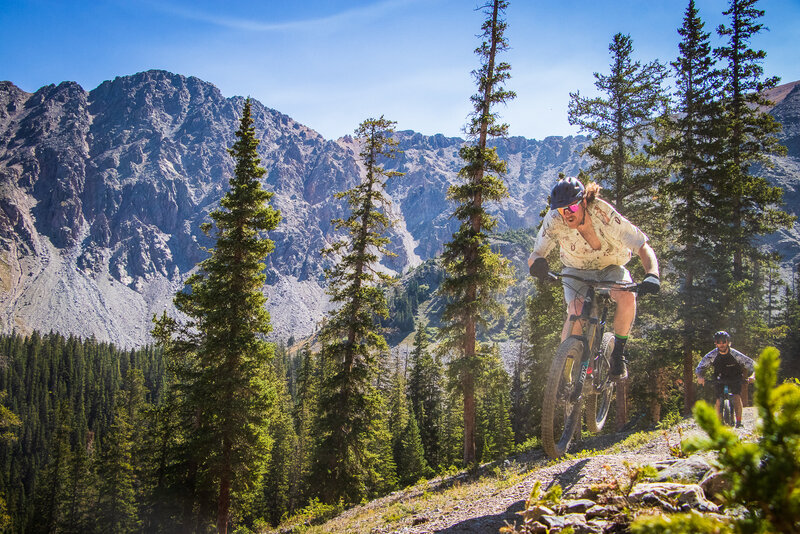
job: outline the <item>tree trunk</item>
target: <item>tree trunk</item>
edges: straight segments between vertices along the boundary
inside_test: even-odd
[[[464,373],[462,378],[464,418],[464,460],[466,467],[474,463],[476,454],[475,433],[475,418],[476,414],[475,403],[475,396],[474,377],[471,370]]]
[[[217,518],[217,528],[218,534],[227,534],[231,497],[231,482],[232,474],[230,468],[231,445],[226,439],[223,445],[223,453],[224,463],[220,479]]]
[[[684,410],[687,415],[691,413],[695,400],[694,375],[693,355],[691,350],[686,342],[684,346],[683,363],[684,397]]]

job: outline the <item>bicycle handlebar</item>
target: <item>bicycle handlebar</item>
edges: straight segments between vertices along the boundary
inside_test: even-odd
[[[611,281],[601,281],[589,279],[585,279],[581,277],[564,273],[556,273],[549,270],[548,274],[551,280],[555,281],[561,278],[567,278],[579,281],[597,289],[614,290],[634,292],[638,292],[639,284],[633,282]]]

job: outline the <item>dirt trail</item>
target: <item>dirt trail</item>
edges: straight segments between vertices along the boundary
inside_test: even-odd
[[[553,463],[540,450],[511,459],[503,466],[506,472],[517,473],[509,477],[492,478],[486,476],[492,469],[486,468],[482,476],[461,475],[455,478],[440,480],[395,493],[350,510],[322,526],[323,532],[414,533],[496,533],[507,521],[513,523],[522,509],[535,483],[540,480],[543,490],[559,483],[566,497],[578,497],[592,484],[609,479],[610,475],[624,472],[626,462],[631,465],[650,465],[675,458],[669,449],[691,435],[704,435],[692,419],[688,419],[666,431],[635,435],[630,431],[584,438],[570,454],[596,450],[594,454]],[[751,435],[755,425],[756,409],[745,408],[743,419],[744,427],[735,431],[743,437]],[[392,513],[387,510],[399,510],[407,511],[406,517],[391,520]]]

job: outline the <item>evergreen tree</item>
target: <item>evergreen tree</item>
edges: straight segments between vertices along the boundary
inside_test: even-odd
[[[389,411],[382,395],[378,394],[375,400],[375,415],[371,424],[372,428],[366,443],[366,450],[371,452],[368,456],[368,468],[365,472],[367,476],[365,487],[367,498],[371,499],[394,491],[397,487],[397,465],[395,461],[393,446],[393,435],[390,429]]]
[[[521,340],[519,344],[517,355],[517,359],[515,360],[511,379],[511,390],[510,394],[511,402],[510,414],[512,431],[513,431],[515,444],[523,443],[527,436],[526,432],[528,424],[528,413],[525,393],[527,389],[524,379],[524,362],[526,349],[524,341],[527,335],[524,325],[521,331]]]
[[[183,402],[194,411],[194,419],[187,430],[194,466],[189,470],[204,477],[201,487],[212,489],[216,503],[216,523],[218,532],[227,533],[233,494],[243,497],[254,489],[264,471],[271,444],[268,434],[269,420],[275,398],[273,364],[273,346],[264,339],[271,329],[269,315],[264,306],[266,300],[262,290],[265,280],[263,260],[275,247],[263,233],[276,228],[281,215],[268,204],[272,194],[263,189],[259,180],[265,173],[257,153],[258,144],[248,99],[244,104],[237,140],[229,151],[235,162],[234,176],[230,180],[231,189],[220,202],[221,208],[210,214],[216,226],[216,247],[208,258],[199,264],[200,270],[186,281],[188,291],[176,294],[175,306],[190,318],[193,329],[173,326],[169,332],[180,337],[172,356],[190,359],[184,367]],[[204,222],[203,230],[209,234],[213,224]]]
[[[133,443],[131,439],[132,429],[126,407],[121,402],[114,414],[112,426],[101,447],[97,471],[99,484],[97,505],[94,510],[96,527],[99,532],[129,533],[137,530],[139,526],[136,503],[134,468],[132,464],[132,455]]]
[[[92,507],[97,501],[96,493],[98,484],[94,476],[91,449],[91,435],[88,443],[79,439],[71,453],[65,485],[65,500],[63,507],[62,523],[58,531],[69,534],[82,534],[91,530],[90,522]]]
[[[685,12],[683,26],[677,30],[682,39],[679,44],[680,56],[672,64],[676,76],[675,112],[662,119],[668,134],[653,150],[666,159],[675,178],[663,187],[665,201],[661,208],[671,213],[672,246],[663,248],[665,263],[675,265],[680,312],[674,315],[680,329],[684,388],[684,409],[688,414],[694,402],[694,352],[706,343],[717,321],[719,304],[723,299],[717,279],[714,251],[721,245],[719,227],[725,224],[721,217],[723,200],[713,186],[718,170],[716,156],[720,150],[724,132],[721,128],[719,98],[719,76],[714,67],[708,33],[703,31],[704,25],[695,6],[694,0],[690,0]]]
[[[320,497],[327,503],[357,502],[374,490],[369,483],[384,479],[378,473],[384,469],[377,453],[368,449],[376,432],[381,432],[381,400],[373,384],[377,354],[388,349],[385,339],[378,331],[375,318],[387,316],[387,305],[379,283],[388,281],[388,277],[376,269],[381,255],[387,255],[386,246],[390,240],[382,235],[391,224],[386,211],[389,201],[385,194],[386,181],[403,173],[386,170],[381,164],[380,158],[394,158],[396,142],[392,137],[394,122],[382,118],[363,121],[355,133],[364,144],[360,155],[367,175],[353,188],[336,196],[347,199],[351,212],[347,219],[333,221],[337,229],[346,229],[350,239],[337,242],[323,252],[341,256],[340,262],[326,272],[332,302],[340,306],[329,317],[320,334],[326,376],[321,386],[317,425],[317,440],[312,477]]]
[[[442,258],[447,275],[440,290],[451,299],[442,315],[443,325],[440,331],[443,349],[455,355],[449,371],[457,377],[463,401],[464,432],[463,457],[465,463],[470,464],[476,460],[476,425],[475,380],[479,364],[478,328],[487,326],[487,318],[501,316],[505,311],[495,296],[510,285],[512,274],[508,261],[491,251],[487,233],[496,226],[496,220],[488,214],[485,203],[498,201],[507,196],[507,190],[500,176],[506,172],[506,163],[498,157],[495,147],[488,147],[489,137],[505,136],[508,126],[497,122],[497,116],[492,110],[493,106],[513,98],[515,94],[502,88],[509,76],[510,65],[497,59],[497,55],[509,47],[504,35],[507,26],[503,15],[508,3],[502,0],[492,0],[482,7],[487,17],[482,26],[484,40],[475,52],[481,58],[481,67],[473,73],[478,83],[478,93],[472,96],[474,108],[466,133],[474,143],[460,149],[460,156],[467,163],[458,173],[465,183],[449,187],[448,198],[457,203],[454,214],[461,222],[451,241],[447,243]]]
[[[463,436],[464,432],[463,403],[462,395],[459,389],[448,384],[447,393],[444,399],[440,443],[439,463],[440,470],[456,466],[463,466]]]
[[[256,513],[265,518],[273,525],[277,525],[285,514],[294,510],[299,501],[300,461],[296,454],[298,446],[297,439],[291,415],[291,401],[285,384],[278,384],[279,399],[272,417],[270,433],[274,440],[273,448],[264,478],[263,489],[259,500],[252,506],[257,510],[246,514],[251,516]]]
[[[667,74],[663,65],[656,61],[644,65],[632,58],[633,48],[630,36],[619,33],[613,36],[609,49],[612,59],[609,76],[595,73],[595,85],[606,97],[584,98],[579,92],[571,93],[568,114],[570,124],[579,126],[581,132],[588,132],[593,142],[582,151],[594,160],[589,173],[610,192],[610,198],[618,210],[625,214],[625,206],[641,198],[650,191],[656,180],[654,165],[647,153],[641,148],[654,126],[655,118],[666,112],[668,100],[661,85]]]
[[[56,420],[56,428],[50,449],[50,459],[46,466],[38,474],[35,501],[36,514],[30,531],[46,533],[57,531],[59,526],[63,523],[64,505],[66,499],[66,482],[71,458],[70,435],[72,431],[72,413],[68,404],[62,400],[58,412]]]
[[[420,478],[431,474],[426,461],[419,429],[413,409],[413,403],[409,398],[409,389],[407,385],[405,367],[397,358],[389,392],[389,426],[392,436],[393,459],[396,466],[398,481],[402,487],[416,482]]]
[[[428,350],[429,340],[426,324],[417,323],[413,349],[411,355],[411,369],[408,386],[410,399],[415,421],[418,425],[427,464],[434,469],[438,468],[442,462],[441,457],[441,434],[443,407],[442,374],[442,366],[435,354]]]
[[[399,485],[403,487],[410,485],[414,483],[421,478],[426,478],[432,476],[433,472],[426,462],[425,457],[424,450],[418,426],[412,410],[406,419],[406,424],[402,431],[398,446],[395,452],[395,460],[397,468],[397,474]]]
[[[722,62],[724,142],[719,157],[722,172],[716,185],[721,195],[728,199],[729,226],[730,232],[726,245],[733,253],[733,280],[735,284],[752,285],[753,281],[748,279],[744,265],[746,258],[758,258],[757,238],[791,224],[791,216],[776,208],[782,202],[782,189],[770,185],[765,178],[756,174],[758,170],[771,165],[769,154],[785,154],[785,148],[779,145],[776,135],[780,130],[780,124],[764,110],[773,105],[763,96],[763,91],[775,87],[779,81],[779,77],[763,78],[762,60],[767,56],[764,51],[750,48],[752,39],[765,27],[758,21],[765,13],[755,7],[759,0],[729,0],[729,9],[722,13],[730,18],[730,25],[720,25],[717,31],[720,37],[727,40],[726,44],[714,50],[715,56]],[[748,320],[741,316],[743,304],[740,300],[736,305],[739,325],[743,334]]]
[[[296,453],[300,468],[298,476],[298,495],[307,495],[311,493],[308,486],[312,458],[314,439],[314,417],[318,410],[318,393],[320,377],[320,371],[317,360],[306,344],[300,351],[301,363],[298,371],[297,390],[294,412],[294,419],[297,438],[297,448]]]
[[[781,341],[781,352],[787,356],[783,361],[785,367],[784,374],[788,376],[800,377],[800,272],[794,272],[793,277],[792,286],[785,288],[785,293],[783,307],[783,317],[781,322],[786,331],[786,335]]]
[[[0,443],[6,444],[14,440],[16,436],[16,428],[22,425],[19,417],[6,407],[3,402],[7,396],[5,390],[0,390]],[[0,493],[0,530],[4,530],[11,524],[11,519],[7,512],[6,495],[4,491]]]
[[[514,443],[514,437],[510,417],[510,388],[509,377],[503,366],[498,347],[494,346],[491,351],[484,359],[480,377],[480,385],[478,399],[478,416],[481,424],[478,430],[478,458],[482,461],[497,460],[503,458],[512,450]]]

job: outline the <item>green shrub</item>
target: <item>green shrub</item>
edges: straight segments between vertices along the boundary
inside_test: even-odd
[[[705,516],[695,511],[684,513],[665,516],[665,515],[640,516],[631,526],[631,534],[731,534],[735,532],[729,524],[712,517]]]

